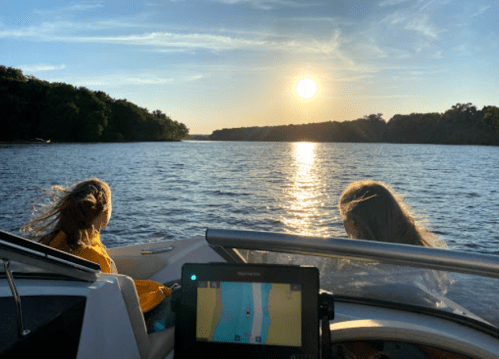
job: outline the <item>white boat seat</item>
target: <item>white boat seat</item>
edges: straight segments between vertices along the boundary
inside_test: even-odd
[[[174,327],[169,328],[168,331],[148,334],[143,314],[140,309],[139,300],[135,285],[133,279],[127,276],[118,274],[119,275],[115,275],[118,281],[130,319],[132,327],[137,343],[141,359],[162,359],[174,348]]]
[[[167,261],[159,257],[153,256],[149,256],[146,261],[143,256],[139,255],[113,256],[113,261],[114,261],[118,271],[118,273],[127,275],[135,279],[140,280],[146,280],[148,279],[160,271],[168,265]]]

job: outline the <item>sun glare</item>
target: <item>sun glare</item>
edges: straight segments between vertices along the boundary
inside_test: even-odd
[[[296,88],[296,91],[299,96],[304,99],[309,99],[315,96],[317,92],[318,88],[317,83],[312,79],[308,77],[305,77],[298,81]]]
[[[282,222],[290,229],[290,233],[312,236],[324,236],[325,227],[317,226],[318,222],[317,218],[322,218],[325,212],[323,208],[324,204],[321,198],[325,184],[321,175],[318,156],[318,147],[316,143],[300,142],[292,143],[293,149],[291,152],[294,164],[290,167],[294,169],[293,174],[290,178],[291,184],[286,190],[286,200],[284,203],[285,214],[281,217]]]

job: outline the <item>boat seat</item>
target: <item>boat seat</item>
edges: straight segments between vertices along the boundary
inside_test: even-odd
[[[159,257],[155,256],[149,256],[146,261],[143,256],[139,254],[135,255],[131,255],[121,256],[112,256],[113,261],[114,261],[118,271],[118,273],[124,274],[138,280],[146,280],[153,276],[167,266],[168,264],[165,260]]]
[[[123,297],[130,319],[132,327],[137,343],[141,359],[161,359],[165,358],[167,354],[173,350],[174,344],[174,327],[169,328],[167,331],[148,334],[143,314],[140,309],[139,299],[133,279],[125,275],[114,275],[118,280]]]

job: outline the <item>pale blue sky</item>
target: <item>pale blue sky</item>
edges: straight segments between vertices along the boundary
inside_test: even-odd
[[[0,64],[22,69],[25,74],[52,82],[63,82],[105,92],[114,98],[124,98],[152,111],[158,109],[188,126],[192,134],[209,134],[214,130],[224,128],[351,120],[373,113],[383,113],[386,121],[396,114],[419,112],[442,112],[459,102],[471,102],[480,107],[499,103],[499,0],[305,0],[245,0],[49,1],[0,0]],[[306,75],[317,81],[320,92],[310,100],[301,100],[295,93],[296,81]]]

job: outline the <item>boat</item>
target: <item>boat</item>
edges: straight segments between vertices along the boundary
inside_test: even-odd
[[[104,274],[98,264],[0,230],[0,256],[2,262],[0,293],[1,334],[0,351],[2,357],[33,357],[47,354],[52,357],[77,358],[175,358],[175,326],[161,332],[147,334],[133,279],[149,279],[171,286],[182,283],[182,267],[187,263],[230,263],[246,266],[250,263],[271,263],[301,265],[311,264],[319,269],[321,288],[334,299],[334,315],[323,321],[322,333],[331,333],[322,337],[322,357],[339,358],[471,358],[478,359],[499,358],[499,313],[495,299],[499,293],[499,256],[396,244],[334,238],[324,238],[275,233],[216,229],[208,229],[205,235],[189,239],[161,241],[107,249],[120,274]],[[468,278],[474,283],[484,283],[482,291],[465,304],[457,294],[458,301],[415,278],[425,278],[425,273],[434,278],[443,278],[459,292],[459,279]],[[404,284],[392,281],[379,265],[387,265],[395,275],[412,279]],[[182,295],[181,286],[173,292],[177,298]],[[485,309],[475,306],[481,299],[485,304]],[[379,274],[373,283],[368,280]]]

